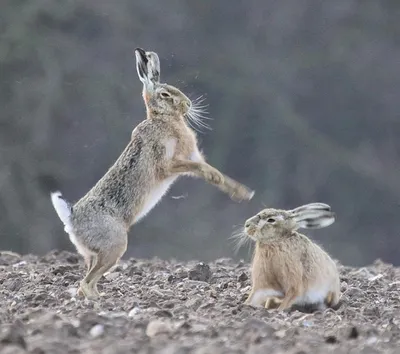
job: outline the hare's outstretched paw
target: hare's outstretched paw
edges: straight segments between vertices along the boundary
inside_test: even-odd
[[[251,200],[253,197],[255,193],[255,192],[242,185],[239,185],[233,192],[230,196],[232,200],[237,201],[235,202],[247,201]]]
[[[234,201],[238,202],[251,200],[255,193],[255,192],[244,185],[230,178],[225,176],[225,179],[224,184],[222,190],[229,194],[230,198]]]
[[[224,177],[222,173],[221,173],[217,170],[211,170],[207,169],[202,173],[204,173],[205,179],[211,183],[218,185],[220,185],[224,183]]]

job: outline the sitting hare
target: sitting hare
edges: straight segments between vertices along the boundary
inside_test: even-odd
[[[263,306],[271,308],[278,303],[278,310],[288,309],[293,305],[304,307],[311,306],[321,310],[327,307],[335,307],[338,303],[340,295],[340,284],[338,271],[335,263],[326,252],[304,235],[296,231],[299,228],[317,229],[328,226],[334,222],[335,217],[329,205],[321,203],[311,203],[289,211],[273,209],[264,209],[256,215],[246,220],[244,231],[245,235],[256,241],[256,245],[252,263],[252,289],[246,303],[255,306]]]
[[[160,76],[159,59],[155,52],[146,52],[142,49],[135,49],[136,66],[139,77],[143,84],[143,97],[147,113],[147,119],[143,121],[133,130],[130,141],[115,163],[90,191],[72,206],[66,201],[58,191],[51,194],[52,203],[77,251],[84,257],[88,272],[80,284],[79,294],[89,298],[98,298],[97,282],[120,258],[125,253],[127,246],[127,233],[131,226],[145,216],[160,200],[175,180],[181,175],[187,174],[199,177],[216,186],[236,200],[250,200],[255,192],[226,176],[206,162],[198,147],[195,133],[187,124],[194,106],[187,96],[175,87],[159,82]]]

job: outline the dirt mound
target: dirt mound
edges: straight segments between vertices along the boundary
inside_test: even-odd
[[[362,268],[340,267],[343,294],[341,307],[336,311],[330,310],[309,314],[297,311],[286,312],[268,311],[243,305],[250,288],[249,264],[223,259],[210,263],[131,259],[123,261],[115,269],[99,282],[99,290],[106,293],[97,303],[76,297],[77,286],[84,273],[83,263],[77,255],[66,252],[53,252],[41,258],[30,255],[24,256],[3,252],[0,256],[0,353],[198,353],[273,353],[360,353],[367,354],[400,352],[400,269],[378,261],[370,267]]]

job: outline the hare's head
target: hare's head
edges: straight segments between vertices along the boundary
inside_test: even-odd
[[[335,215],[331,210],[329,205],[322,203],[310,203],[291,210],[265,209],[249,219],[245,221],[245,234],[252,239],[257,241],[266,242],[287,235],[300,228],[315,229],[326,227],[332,224],[335,219]]]
[[[175,87],[164,83],[160,83],[160,63],[158,55],[154,52],[147,52],[140,48],[136,48],[135,51],[137,72],[140,80],[143,84],[143,97],[146,107],[148,117],[162,116],[179,117],[184,117],[188,119],[199,127],[208,128],[208,125],[203,121],[204,115],[203,116],[205,106],[201,106],[202,100],[191,101],[182,91]]]
[[[136,61],[136,65],[139,78],[143,84],[143,98],[148,112],[151,116],[158,115],[180,115],[182,116],[187,115],[191,108],[192,102],[185,94],[175,87],[167,84],[160,83],[160,64],[158,56],[155,52],[147,52],[140,48],[135,49]]]

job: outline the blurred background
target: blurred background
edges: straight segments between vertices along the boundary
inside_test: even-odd
[[[220,257],[250,258],[251,252],[245,247],[235,254],[231,235],[245,220],[265,207],[292,208],[308,202],[320,201],[330,204],[337,215],[336,223],[328,228],[307,233],[341,262],[350,265],[365,265],[379,258],[400,266],[399,204],[400,196],[400,2],[396,0],[237,0],[203,1],[107,0],[64,1],[44,0],[2,0],[0,17],[0,248],[18,252],[42,254],[54,248],[74,250],[50,202],[48,188],[55,182],[70,202],[76,201],[90,189],[114,162],[129,141],[132,130],[145,116],[133,50],[138,46],[158,52],[161,62],[161,81],[176,85],[192,98],[205,95],[213,130],[199,134],[200,144],[210,164],[257,191],[252,202],[235,203],[216,188],[200,180],[181,178],[149,215],[131,229],[128,252],[123,256],[210,260]]]

